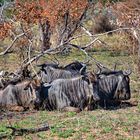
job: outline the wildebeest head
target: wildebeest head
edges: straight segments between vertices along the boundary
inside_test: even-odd
[[[24,87],[23,92],[27,92],[27,90],[30,94],[28,95],[30,95],[28,100],[31,100],[29,101],[36,109],[37,107],[40,102],[40,92],[39,94],[38,90],[40,86],[40,80],[33,79],[35,80],[32,80],[26,83]]]
[[[83,70],[84,73],[86,70],[86,64],[78,61],[75,61],[69,64],[64,67],[65,70],[72,70],[79,71]]]
[[[42,82],[46,83],[44,82],[51,83],[53,80],[61,78],[63,79],[66,79],[81,75],[83,75],[85,73],[86,65],[85,65],[78,71],[71,69],[67,70],[66,68],[66,70],[63,68],[57,68],[51,65],[46,65],[48,66],[42,66],[40,70],[41,70],[40,75],[41,73]]]
[[[48,67],[59,68],[58,65],[59,64],[53,63],[44,63],[36,66],[40,67],[40,70],[44,70],[44,68],[50,66]]]
[[[97,75],[98,79],[97,82],[98,80],[98,85],[99,95],[101,99],[110,100],[110,99],[117,100],[126,100],[130,99],[131,95],[129,81],[129,75],[131,74],[130,70],[129,72],[121,71],[112,71],[110,72],[104,72]]]

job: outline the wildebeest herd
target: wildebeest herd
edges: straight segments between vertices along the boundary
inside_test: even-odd
[[[34,109],[41,110],[39,109],[50,110],[64,110],[69,107],[77,108],[81,111],[84,110],[92,110],[103,102],[108,101],[118,101],[127,100],[131,98],[129,75],[131,74],[131,71],[114,71],[107,69],[103,69],[100,67],[99,71],[96,73],[92,71],[87,71],[87,67],[85,63],[82,63],[78,61],[75,61],[63,67],[60,67],[56,64],[46,63],[38,65],[39,69],[38,75],[39,79],[36,78],[36,76],[31,76],[31,73],[26,67],[22,72],[18,73],[10,73],[2,71],[0,73],[0,109],[15,110],[22,111],[26,109]]]

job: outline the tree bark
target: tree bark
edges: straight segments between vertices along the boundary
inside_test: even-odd
[[[48,20],[47,19],[45,23],[41,23],[41,21],[39,22],[40,34],[41,47],[41,51],[43,52],[50,48],[51,45],[50,40],[50,25]]]
[[[133,33],[138,42],[138,63],[137,64],[139,76],[140,78],[140,30],[138,29],[134,29]]]

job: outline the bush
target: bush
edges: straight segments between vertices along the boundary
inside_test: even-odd
[[[108,19],[107,15],[99,15],[99,16],[95,18],[95,23],[93,27],[93,32],[96,33],[102,33],[107,32],[113,30],[114,30],[114,26],[110,24],[112,23],[109,22],[109,17]]]

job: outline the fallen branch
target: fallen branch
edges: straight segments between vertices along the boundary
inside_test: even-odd
[[[27,67],[29,65],[31,65],[29,64],[36,60],[45,55],[46,54],[52,54],[52,52],[60,48],[64,45],[68,43],[63,43],[65,44],[58,45],[57,47],[53,48],[51,48],[45,51],[40,53],[37,55],[31,58],[23,67]]]
[[[10,126],[5,127],[12,130],[12,131],[10,135],[6,135],[0,136],[0,139],[5,138],[6,138],[12,135],[13,136],[23,136],[25,134],[30,134],[31,132],[31,134],[43,131],[46,131],[50,129],[49,125],[48,124],[44,124],[44,125],[38,128],[29,128],[31,129],[25,128],[17,128]]]

